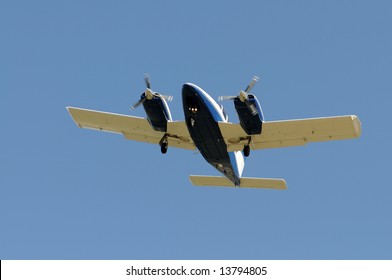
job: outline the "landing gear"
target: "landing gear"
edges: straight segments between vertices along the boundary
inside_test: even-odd
[[[164,135],[162,139],[161,139],[159,143],[161,151],[162,154],[166,154],[167,152],[168,146],[168,142],[167,135]]]
[[[243,151],[245,157],[248,157],[250,154],[250,149],[249,145],[245,145]]]
[[[162,154],[166,154],[168,148],[168,144],[167,143],[163,143],[160,145],[161,151]]]

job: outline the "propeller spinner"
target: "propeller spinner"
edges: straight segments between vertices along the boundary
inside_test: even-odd
[[[146,86],[146,89],[140,100],[130,107],[131,111],[135,109],[147,100],[151,100],[155,97],[161,97],[167,101],[172,101],[173,97],[173,96],[162,95],[156,92],[155,92],[151,89],[151,85],[150,78],[148,74],[145,74],[144,78]]]
[[[238,96],[219,96],[218,100],[220,101],[231,100],[238,98],[241,102],[245,102],[245,103],[252,113],[252,115],[256,115],[259,113],[258,112],[254,104],[252,104],[249,100],[249,96],[248,96],[251,90],[259,79],[259,77],[255,76],[254,76],[252,80],[248,86],[246,87],[245,91],[243,91],[241,90]]]

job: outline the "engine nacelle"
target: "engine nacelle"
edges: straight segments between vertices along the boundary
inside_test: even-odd
[[[167,122],[172,120],[171,114],[168,106],[166,100],[157,94],[158,95],[154,95],[152,99],[147,99],[143,102],[143,106],[147,115],[147,119],[154,130],[163,132],[167,132]],[[144,98],[145,93],[144,92],[140,98]]]
[[[248,94],[248,103],[241,101],[238,97],[234,99],[234,103],[241,126],[248,135],[261,134],[262,128],[262,123],[264,119],[262,111],[259,103],[256,97],[252,94]],[[252,105],[256,108],[257,112],[255,115],[249,105]]]

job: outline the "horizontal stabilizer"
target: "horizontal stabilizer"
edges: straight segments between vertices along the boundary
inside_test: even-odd
[[[229,187],[252,188],[265,188],[283,190],[288,188],[284,179],[262,178],[250,178],[244,177],[240,179],[240,185],[235,187],[234,183],[225,177],[217,176],[206,176],[190,175],[189,177],[192,184],[196,186],[220,186]]]

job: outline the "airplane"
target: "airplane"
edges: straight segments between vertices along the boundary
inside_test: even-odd
[[[168,147],[180,148],[190,150],[198,150],[207,162],[220,172],[224,176],[207,176],[189,175],[192,184],[198,186],[218,186],[250,188],[286,189],[287,185],[285,179],[269,178],[254,178],[242,177],[245,164],[245,158],[249,156],[251,150],[296,146],[304,145],[311,142],[316,142],[357,138],[361,135],[361,123],[358,117],[354,115],[289,120],[271,121],[266,121],[257,97],[250,92],[259,78],[255,76],[245,90],[241,90],[238,96],[227,96],[219,97],[219,101],[232,100],[239,119],[239,123],[231,123],[222,105],[218,104],[208,93],[198,86],[192,83],[185,83],[182,87],[182,103],[184,114],[184,121],[173,121],[167,101],[171,101],[173,96],[166,96],[152,90],[149,75],[144,76],[146,89],[141,95],[140,99],[130,108],[133,110],[142,104],[147,116],[146,118],[72,107],[66,107],[78,127],[122,134],[126,139],[159,145],[162,154],[166,154]]]

